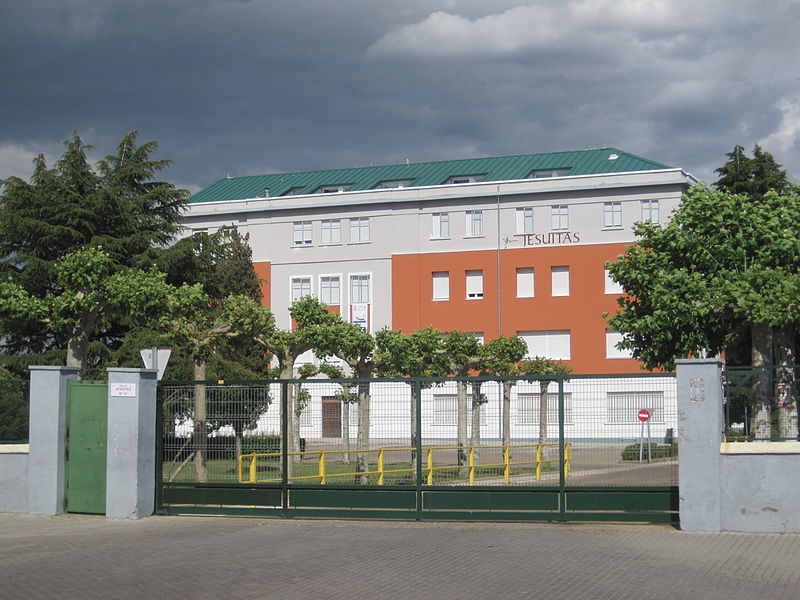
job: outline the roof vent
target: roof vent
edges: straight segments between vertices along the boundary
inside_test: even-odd
[[[619,155],[615,153],[609,155],[608,160],[617,160],[619,157]]]

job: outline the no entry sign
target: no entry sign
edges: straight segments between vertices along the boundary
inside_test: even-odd
[[[643,422],[645,422],[649,420],[651,415],[649,411],[645,409],[641,409],[638,413],[638,419]]]

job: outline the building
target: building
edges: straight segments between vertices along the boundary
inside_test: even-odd
[[[264,298],[282,328],[290,327],[288,308],[295,299],[312,293],[345,318],[373,331],[386,327],[409,331],[425,327],[473,332],[486,341],[501,335],[519,335],[528,343],[530,354],[567,361],[576,373],[629,373],[639,371],[639,363],[615,347],[621,335],[607,329],[602,313],[614,311],[620,291],[608,277],[604,262],[615,259],[633,239],[632,225],[641,220],[664,222],[679,203],[682,193],[696,181],[687,172],[613,148],[267,175],[221,179],[193,196],[186,216],[187,233],[205,231],[232,224],[249,233],[255,267],[263,282]]]

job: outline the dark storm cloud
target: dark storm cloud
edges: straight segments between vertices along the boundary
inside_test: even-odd
[[[130,128],[161,143],[162,154],[176,161],[167,176],[180,185],[204,186],[222,176],[335,167],[612,145],[678,166],[708,179],[736,142],[749,147],[759,140],[799,179],[800,63],[794,29],[800,15],[798,0],[777,0],[767,10],[757,0],[708,1],[585,0],[578,2],[531,2],[322,0],[268,1],[176,0],[164,1],[42,0],[0,6],[0,177],[19,173],[36,151],[57,157],[60,143],[74,128],[104,153]]]

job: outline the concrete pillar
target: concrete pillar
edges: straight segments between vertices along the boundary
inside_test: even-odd
[[[108,412],[106,517],[121,519],[137,519],[151,515],[154,511],[155,478],[156,412],[157,371],[152,369],[108,368]]]
[[[78,378],[79,369],[75,367],[47,366],[30,366],[30,408],[28,478],[29,512],[34,514],[53,515],[64,513],[65,508],[65,448],[67,381]]]
[[[680,444],[679,465],[680,528],[687,531],[721,531],[720,445],[723,438],[723,392],[721,375],[724,361],[716,359],[688,359],[676,361],[677,374],[678,423]]]

